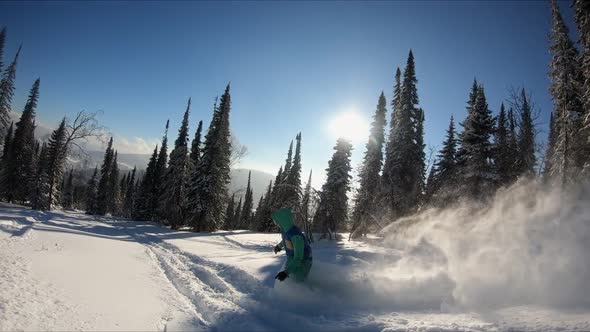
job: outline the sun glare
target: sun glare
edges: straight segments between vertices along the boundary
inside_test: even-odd
[[[349,140],[354,144],[360,143],[368,139],[369,129],[369,125],[366,119],[353,109],[336,115],[335,117],[331,119],[328,125],[328,129],[331,135],[336,139],[342,137]]]

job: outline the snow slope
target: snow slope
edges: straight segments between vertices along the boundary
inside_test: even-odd
[[[260,234],[242,231],[201,234],[171,230],[148,223],[100,219],[75,212],[41,213],[2,203],[0,210],[0,330],[205,330],[209,331],[260,330],[417,331],[590,330],[590,310],[520,305],[477,311],[453,304],[454,282],[444,272],[426,274],[418,270],[397,271],[395,275],[387,274],[383,268],[418,256],[429,249],[425,244],[411,253],[388,247],[359,242],[330,243],[323,240],[314,244],[314,265],[306,285],[275,282],[274,276],[282,267],[284,256],[272,254],[272,248],[281,236],[277,234]]]

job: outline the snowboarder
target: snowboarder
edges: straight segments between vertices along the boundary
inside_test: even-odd
[[[287,259],[284,270],[278,273],[275,278],[282,281],[291,275],[297,282],[301,282],[305,280],[312,266],[312,251],[308,241],[302,232],[293,222],[293,216],[290,208],[283,208],[273,212],[271,216],[274,223],[280,227],[282,237],[282,241],[274,247],[274,254],[279,253],[283,248],[286,251]]]

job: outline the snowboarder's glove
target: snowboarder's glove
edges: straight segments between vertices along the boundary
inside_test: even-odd
[[[281,251],[283,249],[278,245],[277,244],[274,248],[274,252],[275,254]]]
[[[288,277],[288,273],[286,271],[282,271],[280,272],[276,275],[275,279],[277,279],[282,282],[283,281]]]

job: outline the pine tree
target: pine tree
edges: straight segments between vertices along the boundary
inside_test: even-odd
[[[511,162],[510,173],[509,177],[511,182],[513,182],[517,179],[519,172],[517,161],[518,159],[518,137],[516,129],[516,121],[512,107],[508,110],[508,119],[509,129],[508,134],[509,158]]]
[[[313,242],[311,219],[310,207],[311,199],[312,185],[311,187],[312,181],[312,171],[310,170],[309,178],[307,183],[303,194],[301,207],[303,223],[303,227],[305,234],[308,239],[308,241]]]
[[[200,160],[201,156],[201,141],[202,125],[203,125],[202,121],[199,121],[197,130],[194,138],[191,145],[191,149],[189,158],[190,162],[190,170],[192,173],[192,171],[198,164]]]
[[[6,35],[6,26],[5,28],[4,26],[0,32],[0,72],[2,71],[3,67],[3,60],[4,50]]]
[[[580,158],[579,163],[583,165],[586,174],[590,174],[590,2],[581,0],[574,0],[575,18],[580,38],[580,43],[582,50],[581,62],[582,80],[582,98],[584,111],[580,145],[582,145],[579,155]]]
[[[62,198],[62,207],[65,209],[72,209],[73,203],[74,188],[73,177],[73,168],[69,173],[65,184],[64,191]]]
[[[535,147],[535,131],[532,118],[531,106],[528,101],[524,88],[523,87],[521,94],[520,117],[520,125],[517,142],[518,158],[517,163],[519,171],[519,175],[534,176],[534,168],[536,164]]]
[[[464,130],[460,136],[462,154],[460,156],[462,159],[460,163],[459,175],[464,191],[471,198],[478,199],[485,198],[493,190],[493,184],[497,181],[497,177],[492,165],[493,157],[492,145],[490,139],[494,131],[494,120],[488,107],[483,86],[479,86],[473,107],[462,124]]]
[[[260,208],[256,212],[256,223],[255,230],[261,232],[267,232],[271,231],[274,227],[274,223],[272,221],[271,216],[273,199],[272,196],[273,181],[271,180],[268,185],[267,190],[263,197]]]
[[[154,178],[158,155],[158,146],[156,146],[150,159],[138,190],[137,197],[134,207],[135,212],[134,216],[141,220],[152,220],[153,216],[153,211],[152,209]]]
[[[48,210],[51,208],[48,206],[49,198],[48,200],[49,186],[47,174],[47,144],[44,142],[42,145],[40,154],[38,155],[37,160],[35,175],[33,181],[32,190],[30,194],[30,201],[32,209],[39,210]]]
[[[389,139],[391,147],[388,148],[382,177],[383,191],[385,206],[393,219],[417,210],[424,185],[424,152],[421,146],[423,140],[422,135],[423,111],[417,107],[419,101],[417,93],[417,83],[413,53],[410,49],[398,100],[393,103],[395,116],[392,126],[393,130]]]
[[[41,209],[50,209],[61,201],[60,199],[61,189],[59,185],[62,180],[67,152],[66,139],[67,141],[67,132],[64,118],[57,129],[52,133],[47,146],[46,158],[44,168],[45,178],[41,180],[46,182],[47,193],[43,193],[43,197],[47,197],[47,201],[40,205]]]
[[[6,70],[5,70],[1,80],[0,81],[0,139],[3,139],[7,128],[10,121],[11,104],[14,93],[14,88],[18,58],[21,50],[20,46],[13,60]]]
[[[214,110],[213,118],[211,122],[205,139],[202,157],[191,177],[191,187],[189,192],[191,216],[190,223],[194,231],[213,231],[217,229],[223,220],[224,209],[227,201],[227,186],[230,180],[230,164],[231,148],[229,118],[231,106],[230,86],[228,84],[220,100],[219,107]]]
[[[34,83],[31,89],[23,112],[17,124],[12,141],[12,147],[7,157],[7,162],[3,170],[3,184],[12,189],[5,198],[10,202],[15,201],[24,203],[29,196],[32,189],[32,185],[31,181],[34,177],[36,165],[34,164],[35,158],[34,153],[36,142],[34,136],[35,126],[34,122],[36,109],[39,96],[39,87],[40,81],[38,78]]]
[[[97,177],[98,169],[99,168],[95,167],[93,174],[87,184],[86,191],[86,197],[85,201],[86,205],[86,214],[95,214],[97,210]]]
[[[504,105],[502,102],[497,121],[497,128],[494,137],[495,165],[498,178],[498,185],[501,186],[509,184],[513,181],[513,176],[512,178],[514,163],[513,157],[511,154],[511,149],[509,141],[509,124]]]
[[[377,106],[371,126],[371,132],[367,144],[362,166],[359,175],[359,188],[354,202],[355,204],[352,216],[352,227],[350,236],[354,238],[366,235],[371,216],[376,208],[376,199],[380,185],[380,175],[383,159],[384,129],[386,125],[386,100],[383,91],[379,97]],[[308,202],[309,204],[309,197],[307,197]],[[308,195],[306,187],[306,195]]]
[[[109,178],[111,178],[112,167],[113,165],[114,152],[112,146],[113,142],[113,138],[111,137],[105,151],[104,157],[100,172],[100,179],[98,183],[97,194],[96,214],[100,215],[104,215],[107,213],[109,206],[111,197],[110,195]]]
[[[251,222],[251,215],[253,207],[253,192],[251,186],[251,170],[248,175],[248,179],[244,201],[242,208],[240,221],[239,224],[239,228],[243,229],[247,229]]]
[[[546,150],[544,170],[543,177],[546,182],[550,177],[553,166],[551,163],[554,158],[553,155],[555,148],[557,138],[556,133],[554,117],[554,113],[552,111],[550,114],[549,127],[549,131],[547,145]]]
[[[448,128],[446,134],[446,138],[441,149],[436,157],[436,161],[431,168],[428,181],[427,180],[429,201],[436,206],[446,206],[456,200],[458,195],[458,184],[456,179],[457,173],[457,141],[454,121],[454,117],[451,116]]]
[[[14,126],[12,122],[8,131],[4,138],[3,148],[2,151],[3,151],[2,156],[0,160],[0,197],[6,197],[10,188],[3,182],[5,179],[3,175],[5,166],[7,167],[9,160],[10,152],[13,136]]]
[[[134,167],[131,173],[128,178],[126,189],[124,197],[125,197],[123,205],[123,216],[127,218],[132,218],[133,214],[133,210],[135,199],[135,189],[136,185],[135,183],[136,167]]]
[[[169,165],[166,171],[162,188],[162,194],[160,197],[160,213],[168,222],[172,229],[177,229],[184,225],[186,213],[186,187],[188,172],[189,155],[188,154],[188,125],[191,100],[189,97],[187,106],[179,131],[178,137],[175,142],[175,146],[170,155]]]
[[[153,220],[158,221],[160,220],[159,208],[160,204],[160,198],[162,191],[164,179],[166,172],[166,168],[168,161],[167,138],[168,131],[169,127],[169,121],[168,119],[165,128],[165,132],[162,140],[162,144],[159,152],[153,176],[153,184],[151,196],[150,211]]]
[[[226,230],[230,230],[234,219],[235,209],[236,208],[235,203],[235,195],[232,195],[230,200],[227,206],[225,214],[224,223],[222,229]]]
[[[582,87],[580,83],[582,75],[578,60],[578,52],[574,44],[569,37],[569,31],[562,18],[556,0],[551,0],[553,27],[550,38],[552,43],[550,49],[552,56],[550,76],[552,81],[550,89],[553,98],[555,117],[556,142],[550,163],[551,167],[550,174],[557,180],[563,183],[569,183],[577,172],[576,152],[584,140],[578,137],[581,124],[580,119],[582,115],[583,105],[580,98],[583,94]]]
[[[283,165],[281,165],[277,174],[274,181],[272,192],[272,197],[271,210],[275,210],[281,208],[282,206],[282,179],[284,178],[283,173]]]
[[[284,198],[283,198],[285,206],[287,206],[293,209],[293,211],[299,211],[300,208],[301,190],[301,133],[298,133],[296,137],[296,143],[295,154],[291,165],[285,179]],[[295,215],[299,218],[299,213]]]
[[[327,177],[326,181],[322,187],[322,191],[320,195],[320,201],[318,209],[314,217],[314,225],[322,234],[322,238],[328,235],[330,239],[336,239],[335,235],[340,230],[345,227],[347,221],[348,201],[347,194],[350,189],[351,169],[350,161],[352,150],[352,144],[347,140],[339,138],[334,149],[335,151],[327,169]]]
[[[107,189],[108,197],[108,211],[114,216],[119,216],[120,214],[121,200],[120,195],[119,178],[118,153],[116,150],[113,157],[109,175],[108,180],[108,191]]]
[[[241,197],[237,204],[233,215],[233,220],[232,218],[231,223],[229,226],[228,230],[231,230],[239,228],[239,224],[242,217],[242,199]]]

